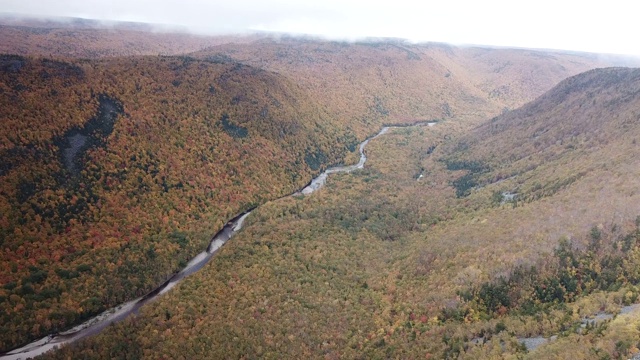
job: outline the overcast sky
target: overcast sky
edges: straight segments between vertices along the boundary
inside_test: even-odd
[[[611,0],[568,1],[560,0],[512,1],[496,0],[450,0],[442,1],[398,0],[204,0],[0,0],[0,11],[34,15],[79,17],[96,19],[133,21],[182,25],[199,32],[224,33],[239,33],[257,30],[319,35],[342,39],[354,39],[364,37],[399,37],[414,41],[437,41],[458,44],[476,44],[576,50],[640,55],[640,41],[636,40],[638,18],[633,1]]]

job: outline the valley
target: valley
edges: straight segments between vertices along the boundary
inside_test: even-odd
[[[184,268],[177,272],[168,280],[159,287],[139,298],[117,306],[102,313],[69,330],[56,334],[50,334],[41,339],[9,352],[0,359],[17,359],[37,356],[57,347],[75,342],[89,336],[98,334],[111,324],[121,321],[138,312],[141,307],[155,300],[160,296],[169,291],[186,277],[198,271],[210,261],[218,250],[240,230],[244,221],[254,210],[252,209],[238,215],[229,221],[211,240],[205,251],[201,252],[188,262]],[[309,184],[299,191],[287,196],[295,196],[308,195],[318,190],[324,185],[329,174],[348,173],[358,169],[362,169],[367,159],[364,150],[369,141],[387,132],[391,127],[384,127],[379,133],[363,142],[358,146],[360,158],[356,165],[333,167],[326,170],[314,179]],[[412,126],[432,126],[437,123],[430,122],[425,124],[417,124]]]
[[[94,24],[4,23],[0,60],[0,179],[0,344],[1,358],[19,359],[71,342],[41,358],[329,358],[577,358],[627,358],[639,353],[640,219],[638,137],[640,76],[637,59],[571,52],[410,43],[394,39],[348,42],[284,36],[208,37],[151,33],[133,24],[107,31]],[[78,332],[71,329],[115,306],[112,317]],[[10,352],[48,335],[27,353]]]
[[[582,178],[544,199],[516,204],[511,202],[500,205],[493,200],[495,189],[487,185],[462,198],[449,184],[460,176],[460,170],[448,170],[442,159],[450,156],[448,148],[457,148],[462,137],[445,140],[452,132],[446,121],[433,127],[395,129],[368,144],[365,168],[349,174],[335,174],[327,178],[326,186],[309,196],[289,197],[265,204],[247,217],[243,230],[216,255],[216,259],[142,312],[140,317],[119,324],[84,344],[58,352],[60,358],[78,353],[99,358],[108,355],[99,349],[117,354],[137,353],[145,358],[177,353],[189,358],[240,356],[274,358],[324,355],[331,358],[424,357],[490,358],[493,354],[525,356],[520,338],[564,334],[558,341],[564,352],[579,353],[566,339],[599,338],[595,330],[578,336],[570,329],[584,317],[598,314],[602,308],[614,312],[630,302],[638,291],[631,279],[612,292],[609,284],[590,284],[583,278],[584,295],[563,294],[560,302],[542,297],[522,284],[499,290],[500,279],[514,281],[513,269],[535,267],[540,278],[554,277],[556,256],[569,222],[577,227],[575,219],[555,222],[531,219],[532,214],[548,212],[547,207],[569,206],[585,215],[583,228],[572,233],[572,247],[585,252],[593,227],[602,217],[602,213],[583,213],[587,203],[566,203],[593,180]],[[601,256],[594,253],[577,261],[597,271],[605,271],[606,267],[592,265],[593,259],[606,255],[611,244],[629,238],[627,232],[635,228],[634,199],[623,202],[626,192],[615,194],[613,213],[629,210],[630,217],[618,223],[618,229],[601,228]],[[532,169],[527,176],[533,182],[550,170]],[[606,323],[599,330],[604,339],[620,335],[608,330]],[[535,358],[551,349],[541,346],[529,354]],[[537,230],[521,231],[523,224],[535,224]],[[485,344],[473,345],[471,340],[482,335]],[[501,303],[499,296],[503,290],[511,303]],[[625,268],[632,272],[636,265],[624,259]],[[415,176],[422,168],[426,176],[417,181]],[[517,178],[497,183],[501,188]],[[635,257],[635,244],[626,253]],[[562,160],[547,165],[565,166]],[[593,177],[606,176],[606,172],[598,171]],[[109,343],[125,344],[115,349]],[[523,300],[530,300],[534,305],[524,305]],[[174,338],[190,341],[173,342]]]

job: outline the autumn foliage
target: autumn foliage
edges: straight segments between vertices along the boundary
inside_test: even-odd
[[[461,131],[453,120],[430,127],[397,129],[368,143],[368,159],[364,170],[330,176],[326,187],[309,196],[292,196],[262,205],[248,217],[244,229],[218,253],[209,265],[140,313],[93,338],[51,354],[50,358],[86,357],[91,359],[128,353],[153,358],[167,355],[188,358],[234,357],[295,358],[502,358],[560,358],[627,357],[637,351],[638,312],[620,315],[609,322],[581,328],[582,318],[617,313],[622,306],[637,302],[639,290],[638,204],[637,155],[632,151],[639,127],[627,125],[625,134],[608,139],[600,146],[570,141],[573,137],[589,136],[587,130],[562,136],[560,124],[587,127],[594,113],[606,120],[592,125],[609,133],[632,122],[638,98],[626,95],[638,87],[637,70],[605,69],[579,75],[559,85],[551,93],[564,93],[575,105],[548,105],[546,95],[519,110],[505,114],[471,132]],[[562,149],[552,146],[519,158],[506,152],[489,156],[482,150],[501,146],[548,123],[547,134],[565,142]],[[555,341],[528,353],[520,338],[560,336]],[[463,194],[456,194],[455,180],[470,173],[477,183]],[[594,88],[602,95],[604,107],[594,106],[589,95]],[[541,159],[547,159],[541,166],[520,166]],[[520,194],[516,198],[504,199],[505,192]],[[575,176],[574,169],[583,169],[585,175]],[[584,116],[569,118],[571,111]]]
[[[0,143],[2,187],[0,193],[1,255],[0,272],[1,343],[4,350],[50,332],[61,330],[104,309],[147,292],[185,264],[188,259],[205,248],[210,237],[238,212],[295,190],[305,184],[321,167],[338,162],[356,141],[356,137],[317,106],[291,82],[275,74],[236,63],[215,63],[184,57],[146,57],[89,61],[70,61],[4,56],[0,57],[0,106],[3,110]]]
[[[532,318],[508,335],[497,324],[500,318],[513,330],[512,304],[481,292],[483,284],[489,289],[527,258],[532,264],[550,254],[563,234],[585,234],[594,224],[615,218],[626,231],[638,212],[635,114],[638,72],[608,68],[569,79],[536,101],[514,111],[508,111],[534,99],[563,78],[606,63],[587,55],[413,44],[395,41],[349,43],[296,39],[249,38],[210,39],[118,29],[1,26],[2,52],[20,55],[0,55],[0,350],[6,350],[53,332],[62,331],[103,310],[149,292],[206,247],[210,237],[238,212],[264,204],[248,219],[247,228],[219,252],[210,265],[135,317],[53,357],[230,357],[425,357],[473,356],[483,351],[523,352],[513,336],[532,334]],[[328,165],[354,160],[357,144],[385,124],[411,123],[423,120],[439,120],[436,128],[403,128],[375,140],[367,149],[369,159],[365,170],[331,177],[325,189],[309,197],[296,196],[269,202],[297,190]],[[464,339],[491,328],[497,335],[493,348],[471,348]],[[478,306],[463,306],[463,291],[470,291]],[[503,193],[518,194],[505,202]]]

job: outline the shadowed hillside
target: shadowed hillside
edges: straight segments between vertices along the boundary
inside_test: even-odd
[[[58,331],[106,308],[146,292],[183,266],[192,256],[206,248],[209,238],[239,212],[302,187],[321,168],[338,161],[356,146],[356,136],[320,108],[291,81],[277,74],[236,63],[213,63],[185,57],[138,57],[103,60],[64,61],[4,55],[0,57],[0,107],[3,113],[0,134],[0,244],[0,284],[0,348],[7,349],[53,331]]]
[[[637,351],[637,311],[612,322],[580,327],[583,318],[616,313],[621,307],[638,301],[640,234],[637,217],[640,213],[640,166],[637,147],[640,69],[608,68],[572,76],[530,104],[488,121],[464,136],[457,138],[453,121],[431,127],[399,129],[375,139],[367,146],[368,162],[362,171],[331,176],[325,188],[309,196],[285,198],[256,209],[234,241],[227,244],[207,267],[142,312],[138,318],[125,321],[95,337],[52,354],[48,358],[86,357],[95,358],[125,354],[145,356],[320,358],[455,358],[470,359],[504,357],[561,358],[626,357]],[[558,342],[528,353],[520,338],[545,338],[561,334]]]

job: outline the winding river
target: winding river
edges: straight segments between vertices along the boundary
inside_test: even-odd
[[[242,228],[245,218],[254,210],[250,210],[240,214],[228,222],[218,233],[214,235],[207,249],[194,257],[183,269],[157,288],[146,295],[114,307],[90,319],[85,322],[66,331],[50,335],[21,347],[0,355],[0,360],[16,360],[32,358],[62,345],[72,343],[88,336],[98,334],[109,325],[123,320],[132,314],[136,314],[141,307],[169,291],[178,283],[186,277],[200,270],[229,239]],[[329,168],[315,178],[305,187],[291,195],[308,195],[319,189],[324,185],[329,174],[342,172],[349,173],[357,169],[362,169],[367,159],[364,150],[367,144],[372,140],[386,133],[392,128],[397,128],[411,126],[434,126],[436,122],[420,122],[405,126],[385,126],[376,135],[365,140],[359,146],[360,159],[358,163],[350,166],[339,166]]]

